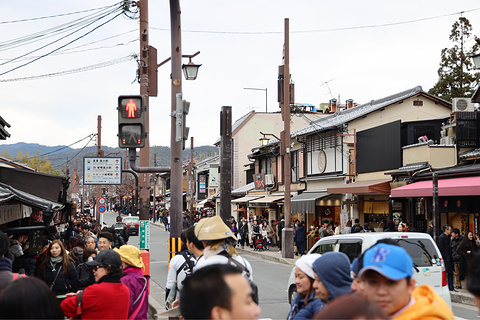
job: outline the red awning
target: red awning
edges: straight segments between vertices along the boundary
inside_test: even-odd
[[[438,196],[463,196],[480,195],[480,177],[472,177],[449,179],[443,179],[438,181]],[[431,180],[429,181],[423,181],[412,183],[408,185],[397,188],[391,190],[391,197],[429,197],[433,196],[433,184]]]
[[[327,194],[344,194],[348,193],[357,194],[370,194],[374,193],[389,194],[391,189],[390,184],[391,180],[371,180],[367,181],[361,181],[348,184],[341,185],[337,187],[327,188]]]

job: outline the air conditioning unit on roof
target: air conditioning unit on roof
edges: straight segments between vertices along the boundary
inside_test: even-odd
[[[274,185],[275,183],[275,182],[273,174],[266,174],[265,177],[265,185]]]
[[[471,102],[471,98],[453,98],[452,101],[452,112],[463,111],[474,111],[474,106],[475,104]]]

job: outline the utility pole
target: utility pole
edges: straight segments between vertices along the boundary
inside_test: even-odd
[[[150,163],[149,126],[149,96],[148,92],[149,84],[149,68],[148,64],[149,60],[149,36],[148,13],[148,0],[140,0],[136,3],[140,10],[140,73],[140,94],[143,98],[143,102],[145,106],[145,131],[146,135],[145,140],[145,146],[140,149],[140,167],[148,167]],[[146,173],[140,173],[140,190],[138,202],[140,209],[139,220],[149,220],[149,206],[150,198],[148,186],[149,180],[149,175]]]
[[[284,96],[282,108],[282,116],[284,124],[284,130],[281,135],[281,139],[283,143],[281,152],[283,153],[284,179],[284,205],[285,227],[282,231],[282,257],[287,258],[294,258],[293,249],[293,230],[291,226],[291,211],[290,213],[291,195],[290,191],[291,183],[291,175],[290,132],[290,83],[289,60],[289,19],[285,18],[285,32],[284,55],[284,77],[283,88]]]
[[[98,115],[97,120],[97,157],[101,157],[103,156],[103,152],[101,148],[101,122],[102,120],[101,115]],[[100,221],[100,213],[98,210],[99,205],[98,203],[98,199],[102,196],[101,191],[101,185],[96,185],[96,191],[95,212],[95,218],[97,222]],[[84,176],[85,178],[85,173]]]
[[[189,202],[189,222],[190,226],[193,226],[193,213],[194,193],[194,188],[195,184],[194,184],[193,163],[193,153],[194,141],[194,137],[191,137],[190,162],[188,168],[188,180]]]
[[[223,106],[220,115],[220,133],[221,137],[220,148],[221,155],[220,156],[220,216],[226,224],[231,215],[231,196],[232,174],[232,154],[233,156],[232,148],[232,106]]]
[[[182,224],[183,198],[182,193],[183,176],[182,171],[182,157],[183,141],[176,141],[176,117],[172,116],[171,121],[171,190],[170,199],[171,203],[170,214],[170,255],[180,251],[180,239]],[[171,77],[171,110],[172,114],[176,114],[177,106],[177,94],[182,94],[182,75],[181,62],[182,58],[181,41],[181,13],[179,0],[170,0],[171,37],[171,64],[172,68]]]

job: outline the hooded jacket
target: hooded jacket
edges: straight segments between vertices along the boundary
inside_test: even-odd
[[[351,293],[352,291],[350,287],[352,282],[352,279],[350,275],[350,262],[348,258],[344,253],[338,252],[327,252],[317,259],[313,264],[313,269],[316,274],[328,291],[330,295],[327,302],[332,300],[344,294]]]
[[[412,297],[415,301],[414,304],[409,307],[399,314],[392,318],[396,320],[411,319],[454,319],[454,315],[445,302],[429,285],[422,285],[421,286],[415,287],[412,293]]]
[[[129,290],[130,294],[129,303],[129,309],[128,316],[130,317],[136,310],[140,306],[140,309],[135,318],[136,319],[147,319],[148,305],[148,276],[143,276],[142,269],[130,266],[123,270],[124,275],[120,280]],[[142,295],[146,292],[145,298],[144,298],[141,307]],[[137,298],[139,300],[134,304],[134,303]]]
[[[307,298],[303,299],[301,298],[300,294],[296,294],[294,301],[292,302],[292,306],[290,311],[287,317],[287,320],[311,319],[320,309],[324,307],[325,303],[317,297],[315,296],[315,292],[311,292],[308,298],[308,305],[305,307],[305,301]]]

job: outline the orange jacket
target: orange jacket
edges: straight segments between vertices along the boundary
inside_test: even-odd
[[[402,312],[401,314],[394,318],[395,320],[418,319],[454,319],[453,313],[445,302],[434,290],[434,289],[427,285],[422,285],[415,288],[412,293],[415,303]]]

